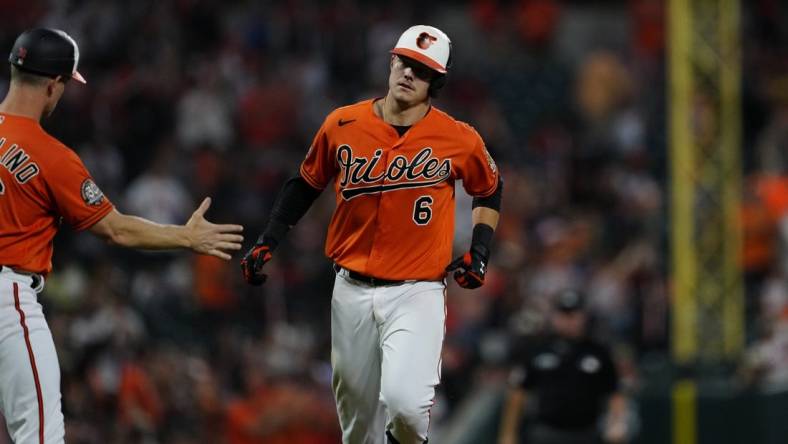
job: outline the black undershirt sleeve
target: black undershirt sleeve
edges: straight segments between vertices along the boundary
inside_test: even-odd
[[[276,199],[267,225],[263,233],[258,240],[258,243],[266,243],[273,251],[286,235],[290,228],[296,224],[308,210],[322,191],[311,186],[299,175],[288,180],[283,186]]]
[[[490,196],[484,197],[474,197],[472,200],[472,209],[480,206],[489,208],[498,211],[500,211],[503,189],[503,179],[499,173],[497,188]]]

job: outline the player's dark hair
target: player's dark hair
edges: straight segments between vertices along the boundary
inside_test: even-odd
[[[29,71],[23,70],[14,65],[11,65],[11,81],[21,84],[33,86],[44,86],[51,77],[44,75],[37,74]]]
[[[428,93],[429,97],[434,98],[438,97],[440,90],[445,86],[446,82],[446,74],[440,74],[433,78],[428,89]]]

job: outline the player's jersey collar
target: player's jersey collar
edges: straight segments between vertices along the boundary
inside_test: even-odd
[[[379,97],[368,100],[367,106],[369,113],[373,119],[381,122],[392,129],[392,131],[396,133],[396,130],[388,123],[383,120],[383,118],[375,113],[375,103],[380,100],[384,100],[384,97]],[[422,125],[422,123],[431,119],[432,119],[435,114],[434,109],[434,105],[430,104],[427,111],[423,117],[417,121],[413,123],[403,137],[409,133],[412,133],[414,129]]]

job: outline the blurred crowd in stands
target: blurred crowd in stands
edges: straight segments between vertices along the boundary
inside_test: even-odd
[[[0,1],[0,48],[10,48],[19,31],[39,24],[66,29],[79,42],[86,85],[70,84],[56,112],[43,126],[78,152],[104,192],[120,209],[163,223],[183,223],[205,195],[214,198],[207,217],[215,222],[244,224],[248,246],[258,236],[280,185],[294,174],[324,116],[338,106],[385,94],[390,48],[407,25],[423,23],[440,27],[453,39],[454,66],[437,106],[475,126],[498,163],[506,182],[503,209],[486,286],[469,292],[450,284],[442,383],[433,416],[437,425],[449,418],[473,386],[502,380],[510,344],[542,331],[551,295],[568,286],[585,290],[596,336],[613,345],[624,388],[637,392],[644,364],[667,361],[670,289],[668,255],[665,19],[663,0],[598,1],[508,0],[365,2],[156,0]],[[329,308],[333,273],[322,249],[334,196],[327,190],[276,252],[265,287],[253,288],[242,283],[237,256],[231,263],[182,253],[137,253],[113,248],[86,234],[62,230],[56,241],[55,266],[42,297],[61,361],[68,443],[336,443],[339,433],[330,389]],[[744,164],[747,187],[742,212],[750,337],[745,379],[755,386],[788,383],[788,42],[788,33],[782,25],[788,9],[773,0],[747,2],[744,16]],[[470,200],[459,191],[456,252],[467,247],[470,235]],[[4,89],[9,71],[0,69]]]

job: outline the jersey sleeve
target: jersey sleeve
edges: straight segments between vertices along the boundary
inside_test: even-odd
[[[327,126],[325,121],[318,131],[300,168],[300,175],[313,187],[320,190],[325,188],[337,172],[337,166],[335,158],[333,154],[334,150],[330,143],[326,130]]]
[[[114,207],[93,180],[83,163],[75,153],[66,148],[66,155],[61,163],[60,163],[47,174],[47,183],[54,200],[55,206],[59,214],[74,230],[81,231],[89,228],[109,213]]]
[[[486,197],[495,192],[498,182],[498,169],[493,159],[489,153],[481,137],[476,131],[471,128],[472,139],[473,137],[472,148],[460,164],[458,174],[463,183],[463,187],[468,194],[475,197]]]

